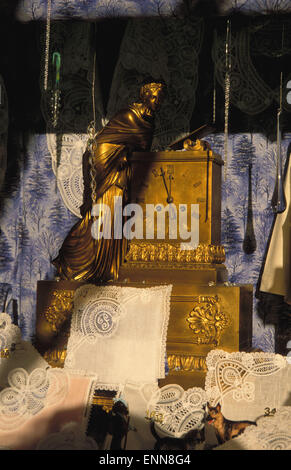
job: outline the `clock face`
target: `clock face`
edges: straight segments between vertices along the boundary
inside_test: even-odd
[[[211,209],[212,197],[212,185],[216,186],[212,181],[213,173],[212,168],[213,162],[209,162],[207,170],[207,161],[201,159],[198,161],[170,161],[150,161],[150,158],[144,161],[134,161],[132,165],[131,201],[137,203],[142,207],[144,216],[144,234],[146,229],[146,224],[155,224],[155,240],[157,237],[157,220],[167,206],[170,209],[168,214],[166,210],[165,221],[165,238],[174,241],[169,235],[169,222],[176,218],[177,222],[182,214],[185,227],[189,232],[191,229],[191,208],[193,213],[194,208],[190,205],[199,205],[199,237],[200,243],[212,243],[211,237],[212,231],[211,217],[213,213]],[[148,205],[153,205],[155,209],[155,221],[148,209]],[[217,205],[216,223],[220,223],[220,209]],[[217,184],[217,195],[220,201],[220,178]],[[176,242],[182,242],[178,232]],[[186,211],[187,215],[186,220],[183,212]],[[157,154],[149,153],[149,156]]]

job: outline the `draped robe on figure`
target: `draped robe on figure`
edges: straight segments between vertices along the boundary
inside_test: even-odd
[[[93,144],[93,159],[96,188],[97,204],[106,204],[111,210],[111,239],[100,238],[96,240],[92,235],[91,231],[93,220],[91,213],[92,206],[90,166],[89,160],[90,154],[88,150],[84,153],[83,160],[84,198],[81,213],[82,219],[75,224],[65,239],[57,257],[53,262],[61,279],[74,280],[102,280],[117,279],[120,265],[125,256],[127,249],[127,240],[123,237],[119,239],[114,239],[114,198],[120,196],[125,205],[127,198],[127,189],[130,182],[130,169],[127,158],[132,151],[149,149],[152,140],[153,128],[153,119],[144,117],[141,111],[141,103],[135,103],[116,114],[97,135]]]

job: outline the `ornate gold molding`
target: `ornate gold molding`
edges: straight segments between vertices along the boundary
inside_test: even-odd
[[[3,348],[5,349],[1,349],[0,352],[0,358],[3,358],[8,359],[10,356],[10,352],[8,348]]]
[[[46,360],[51,367],[58,367],[62,368],[64,364],[67,352],[65,349],[52,349],[54,350],[49,350],[45,352],[43,356],[45,360]]]
[[[72,310],[73,304],[74,290],[56,290],[52,292],[52,300],[50,306],[46,309],[44,314],[47,321],[50,325],[51,329],[57,334],[60,328],[66,320],[70,317]]]
[[[112,410],[114,404],[113,397],[106,397],[95,394],[92,399],[92,403],[93,405],[97,405],[102,407],[102,409],[108,413]]]
[[[189,372],[194,371],[207,371],[206,360],[206,356],[182,355],[184,354],[169,354],[167,358],[168,366],[170,371],[176,371],[181,372],[185,371]]]
[[[189,324],[189,328],[193,331],[195,344],[212,344],[215,346],[219,345],[222,332],[230,325],[230,318],[226,313],[221,311],[221,307],[218,296],[209,296],[199,295],[194,298],[194,306],[186,320]]]
[[[126,261],[136,263],[142,262],[157,263],[165,263],[189,265],[194,264],[222,264],[225,260],[225,251],[223,245],[211,245],[200,243],[195,250],[180,250],[180,244],[176,243],[162,242],[158,243],[142,242],[131,242],[130,244],[129,250],[126,257]]]

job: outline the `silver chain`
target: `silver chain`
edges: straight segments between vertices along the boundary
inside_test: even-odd
[[[47,0],[47,13],[46,32],[45,51],[45,55],[44,76],[44,89],[46,92],[48,85],[48,79],[49,59],[50,40],[50,36],[51,16],[51,0]]]
[[[90,181],[91,193],[92,207],[96,202],[97,198],[96,193],[96,169],[94,163],[94,150],[93,143],[94,145],[94,140],[96,136],[94,124],[92,121],[89,126],[87,131],[89,135],[89,138],[87,143],[87,147],[90,153],[89,161],[90,169],[89,174],[90,172]]]
[[[92,87],[92,99],[93,117],[93,121],[89,125],[87,131],[89,138],[87,143],[87,147],[90,153],[89,161],[90,167],[90,181],[91,193],[92,207],[96,202],[97,198],[96,191],[96,170],[94,164],[94,150],[93,146],[96,135],[96,117],[95,94],[96,70],[96,47],[94,51],[93,62]],[[96,23],[94,26],[95,36],[96,38]]]
[[[227,21],[227,28],[225,50],[225,65],[226,69],[225,74],[225,119],[224,134],[225,138],[224,145],[224,179],[226,180],[227,175],[228,153],[228,141],[229,119],[230,93],[230,85],[231,63],[231,24],[229,18]]]

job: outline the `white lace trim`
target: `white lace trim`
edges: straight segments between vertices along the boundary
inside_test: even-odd
[[[222,404],[224,398],[230,394],[235,401],[239,401],[243,400],[249,402],[254,401],[255,397],[255,392],[254,383],[249,380],[250,377],[265,376],[271,375],[286,367],[287,363],[286,358],[278,354],[257,352],[253,353],[237,352],[230,353],[220,350],[213,350],[207,355],[206,362],[208,370],[205,383],[205,388],[208,400],[213,407],[219,402]]]
[[[81,217],[79,208],[82,204],[84,187],[83,181],[82,164],[82,157],[85,150],[88,139],[88,134],[65,134],[62,136],[61,151],[59,162],[57,156],[56,134],[51,133],[47,133],[47,142],[49,151],[52,159],[52,168],[57,180],[59,190],[65,205],[74,215]]]
[[[120,393],[121,393],[124,387],[124,385],[122,384],[106,384],[95,382],[95,390],[101,390],[116,391],[118,395]]]
[[[25,423],[26,420],[40,412],[46,406],[51,406],[56,404],[62,402],[68,392],[69,384],[69,375],[62,369],[46,369],[36,368],[29,374],[24,368],[18,368],[10,371],[8,375],[8,382],[9,386],[0,392],[0,429],[5,431],[15,429]]]
[[[204,425],[206,398],[206,392],[201,388],[195,387],[191,388],[186,391],[178,384],[171,384],[163,387],[155,392],[150,399],[147,406],[147,417],[154,420],[158,429],[166,435],[179,438],[186,434],[189,431],[196,429],[202,429]]]
[[[167,337],[168,327],[170,315],[170,304],[172,288],[174,286],[170,285],[169,284],[167,294],[164,298],[164,311],[166,312],[165,316],[165,320],[163,324],[162,337],[161,336],[160,347],[160,358],[159,373],[161,378],[165,378],[165,363],[166,353]]]

